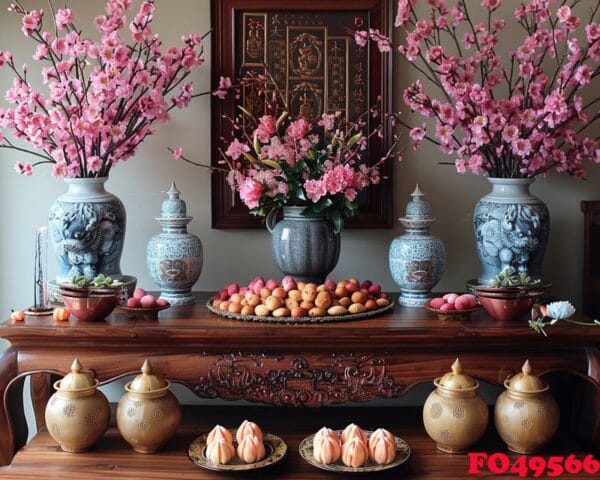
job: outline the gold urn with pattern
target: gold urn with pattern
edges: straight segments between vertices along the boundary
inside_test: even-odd
[[[504,383],[506,390],[498,398],[495,405],[494,418],[496,429],[510,451],[522,454],[528,454],[536,452],[553,438],[558,428],[560,416],[558,405],[550,393],[548,384],[539,377],[532,374],[532,368],[528,360],[522,366],[521,373],[506,379]]]
[[[137,453],[154,453],[176,433],[181,420],[181,413],[179,404],[176,398],[169,390],[170,382],[155,375],[149,361],[146,359],[141,369],[142,374],[137,376],[134,380],[125,385],[126,394],[120,400],[117,409],[117,426],[122,436],[133,448]]]
[[[88,373],[82,370],[82,365],[76,358],[71,365],[71,372],[53,385],[56,391],[49,400],[45,412],[45,420],[48,431],[52,437],[60,446],[63,451],[75,453],[85,451],[94,445],[104,434],[108,426],[110,418],[110,407],[107,399],[98,389],[99,382]]]
[[[425,403],[423,413],[423,423],[428,434],[436,443],[439,450],[448,453],[463,453],[483,436],[487,428],[489,417],[489,412],[486,403],[478,393],[479,383],[470,376],[464,373],[460,362],[457,358],[452,367],[452,371],[434,380],[435,390],[430,394]]]

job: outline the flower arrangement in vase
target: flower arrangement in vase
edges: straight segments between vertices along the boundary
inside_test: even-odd
[[[370,40],[376,42],[381,52],[398,51],[419,73],[419,78],[404,91],[403,100],[410,108],[430,121],[413,128],[401,119],[397,120],[410,129],[410,137],[418,144],[426,140],[438,145],[441,151],[455,159],[453,163],[458,172],[487,176],[493,185],[492,193],[480,201],[475,212],[474,223],[477,246],[482,265],[479,281],[484,284],[508,266],[537,278],[541,278],[541,264],[547,241],[549,225],[548,211],[541,201],[529,193],[528,188],[535,178],[551,171],[564,172],[579,178],[585,176],[585,159],[600,162],[600,150],[597,136],[588,128],[600,118],[597,106],[600,96],[597,86],[600,55],[600,26],[595,20],[600,8],[600,2],[560,2],[556,0],[527,0],[516,2],[513,13],[499,0],[468,2],[464,0],[434,0],[420,6],[416,0],[398,0],[395,25],[405,30],[405,38],[398,46],[375,30],[357,30],[355,40],[363,46]],[[512,16],[524,34],[515,46],[515,34],[507,31],[506,15]],[[511,49],[507,55],[499,54],[506,45]]]
[[[21,16],[23,34],[36,43],[33,59],[41,64],[41,79],[46,92],[37,89],[31,81],[28,65],[18,66],[11,52],[0,50],[0,66],[12,71],[13,83],[4,96],[13,107],[0,109],[0,147],[31,154],[38,159],[35,163],[18,161],[14,167],[19,174],[31,176],[34,168],[43,164],[51,164],[53,177],[64,178],[69,185],[69,192],[58,199],[51,209],[49,224],[51,242],[59,262],[58,284],[76,275],[96,276],[100,272],[117,277],[121,274],[119,263],[125,234],[125,211],[121,201],[104,189],[104,183],[115,164],[133,157],[143,140],[155,132],[154,125],[169,121],[171,110],[186,107],[194,96],[192,82],[186,80],[190,73],[204,62],[202,37],[195,33],[182,36],[182,46],[164,49],[160,36],[151,30],[155,14],[155,0],[144,0],[128,25],[128,40],[123,33],[132,4],[132,0],[107,0],[105,14],[95,17],[95,25],[100,34],[98,42],[89,38],[74,24],[74,12],[67,7],[55,10],[51,1],[49,14],[40,9],[28,10],[19,0],[12,3],[8,10]],[[31,150],[18,145],[2,134],[2,130],[11,132],[13,138],[29,144]],[[52,28],[45,28],[43,21],[49,15],[53,21]]]
[[[231,188],[237,192],[252,214],[266,218],[266,226],[272,234],[272,253],[275,261],[284,274],[303,280],[323,280],[336,265],[340,250],[339,234],[344,220],[358,214],[357,194],[381,180],[380,168],[389,158],[399,154],[397,136],[383,157],[366,164],[363,160],[369,143],[383,137],[384,128],[395,124],[397,115],[381,112],[378,105],[360,115],[355,121],[349,121],[340,112],[323,113],[318,121],[311,121],[301,113],[296,116],[291,115],[284,97],[268,72],[263,74],[251,72],[234,86],[229,78],[222,78],[216,95],[223,99],[232,90],[252,86],[265,101],[266,113],[258,117],[240,105],[240,114],[230,118],[232,134],[223,150],[221,162]],[[182,149],[172,150],[174,156],[195,163],[183,155]],[[283,208],[284,220],[276,224],[276,217]],[[376,124],[369,132],[368,116]]]

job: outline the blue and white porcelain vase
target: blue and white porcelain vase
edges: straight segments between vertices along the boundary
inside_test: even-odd
[[[126,223],[126,213],[122,202],[114,195],[106,191],[104,185],[108,177],[99,178],[68,178],[64,180],[68,187],[68,191],[57,199],[51,207],[49,217],[49,241],[58,261],[58,272],[56,280],[58,284],[70,281],[73,276],[82,275],[92,278],[101,273],[116,279],[121,279],[120,261],[124,243]]]
[[[518,272],[524,272],[536,279],[542,279],[542,264],[548,240],[550,220],[549,212],[544,202],[529,192],[529,188],[535,179],[531,178],[487,178],[492,185],[492,191],[481,199],[476,206],[474,213],[474,229],[477,251],[481,264],[481,272],[478,278],[479,284],[486,284],[507,267],[512,267]]]
[[[289,275],[300,281],[321,283],[335,267],[339,259],[341,248],[341,237],[342,221],[336,222],[324,216],[313,216],[309,217],[302,215],[304,207],[289,207],[283,207],[283,219],[276,224],[277,210],[273,210],[267,215],[266,222],[267,228],[272,235],[272,255],[275,262],[284,275]]]
[[[426,304],[431,296],[430,292],[441,279],[445,266],[445,250],[443,242],[439,239],[429,234],[429,226],[436,220],[431,214],[430,206],[422,199],[423,195],[417,184],[415,191],[411,194],[412,200],[407,204],[405,216],[399,219],[405,229],[405,234],[394,239],[390,245],[389,256],[389,264],[392,277],[401,290],[399,301],[401,305],[412,307],[420,307]]]
[[[203,251],[200,239],[187,231],[187,226],[193,217],[187,216],[186,204],[180,197],[180,193],[173,182],[162,205],[161,216],[156,218],[162,225],[162,232],[152,237],[147,246],[147,265],[151,275],[161,291],[160,296],[168,301],[173,305],[183,305],[195,303],[191,290],[201,274],[203,263]]]

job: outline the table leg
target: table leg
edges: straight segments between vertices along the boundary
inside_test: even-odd
[[[17,351],[11,347],[0,354],[0,396],[2,400],[0,403],[0,466],[6,465],[10,464],[16,450],[25,444],[27,439],[27,426],[23,408],[23,379],[12,383],[10,390],[7,388],[12,380],[18,375]]]
[[[38,431],[45,426],[45,412],[46,406],[52,394],[52,388],[51,375],[44,373],[35,373],[30,376],[30,391],[36,425]]]

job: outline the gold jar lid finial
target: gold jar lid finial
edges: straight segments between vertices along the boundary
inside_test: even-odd
[[[546,382],[543,381],[540,377],[533,375],[533,371],[529,360],[526,360],[521,369],[521,372],[507,379],[505,383],[505,387],[517,392],[528,393],[537,393],[545,391],[549,388]]]
[[[139,393],[150,392],[162,389],[169,386],[169,382],[155,375],[150,361],[146,358],[141,368],[142,374],[137,376],[129,385],[129,391]]]
[[[64,378],[57,383],[57,389],[63,391],[72,391],[86,389],[95,386],[97,382],[91,375],[83,371],[83,368],[78,358],[75,358],[71,365],[71,372],[67,374]]]
[[[478,382],[470,376],[464,373],[463,372],[463,367],[458,357],[452,365],[451,372],[447,373],[437,381],[438,385],[448,390],[460,390],[471,389],[478,386]]]

